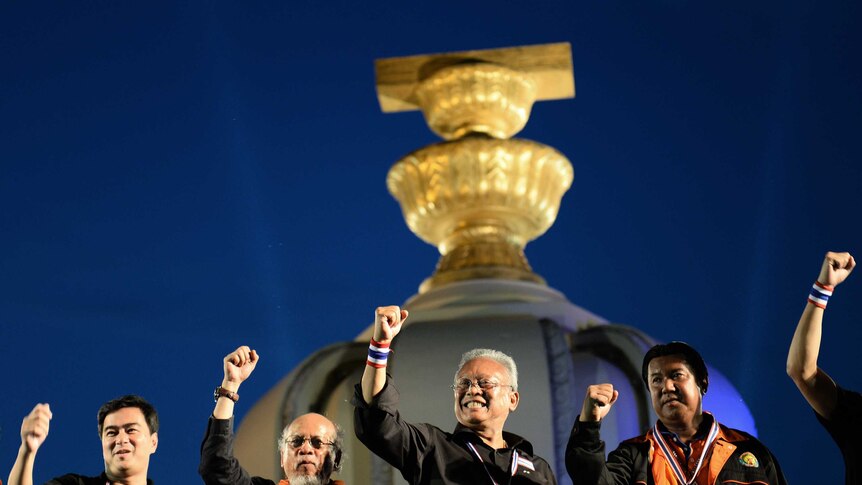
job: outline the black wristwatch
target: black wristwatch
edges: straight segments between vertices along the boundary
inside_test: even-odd
[[[213,396],[215,402],[217,402],[220,397],[225,397],[233,401],[233,402],[237,402],[240,396],[236,393],[228,390],[220,386],[215,389]]]

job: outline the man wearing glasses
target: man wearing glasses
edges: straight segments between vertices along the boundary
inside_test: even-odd
[[[415,485],[436,484],[557,484],[548,462],[533,454],[531,444],[519,436],[503,431],[506,418],[518,407],[517,368],[511,357],[499,351],[487,349],[475,349],[463,354],[453,385],[455,416],[458,422],[453,432],[449,433],[429,424],[415,424],[404,421],[397,410],[399,396],[393,379],[385,373],[390,343],[400,331],[408,313],[395,305],[376,309],[373,336],[362,380],[356,387],[353,403],[355,407],[354,424],[357,437],[374,453],[399,470],[406,481]]]
[[[275,485],[274,481],[260,477],[252,477],[239,463],[233,455],[233,408],[239,397],[237,393],[240,386],[250,375],[259,361],[258,353],[246,346],[242,346],[224,358],[224,378],[221,385],[215,390],[214,397],[216,404],[202,444],[199,473],[207,485]],[[298,417],[284,429],[278,443],[282,466],[286,478],[278,482],[279,485],[344,485],[341,480],[331,480],[330,475],[341,469],[343,435],[337,425],[322,415],[310,413]]]

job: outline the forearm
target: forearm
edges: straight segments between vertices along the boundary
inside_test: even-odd
[[[366,405],[371,404],[372,400],[384,389],[387,379],[386,368],[392,342],[401,330],[401,325],[408,316],[408,312],[396,306],[386,306],[375,309],[375,321],[371,340],[369,346],[368,357],[360,385],[363,399]]]
[[[822,336],[822,325],[824,309],[818,307],[808,301],[797,326],[788,352],[786,368],[788,375],[797,383],[803,383],[811,381],[817,374],[819,350]]]
[[[373,398],[381,392],[385,385],[387,380],[385,367],[376,368],[366,364],[361,382],[362,396],[366,404],[371,404]]]
[[[386,383],[368,403],[363,396],[362,382],[354,387],[354,394],[351,402],[354,407],[354,431],[357,438],[373,453],[402,472],[404,477],[413,476],[427,450],[434,447],[439,437],[445,439],[445,433],[428,424],[412,424],[404,420],[399,412],[400,394],[397,388],[396,381],[392,376],[385,373],[385,369],[378,369]],[[370,382],[374,369],[367,370],[368,383]]]
[[[830,377],[818,367],[819,350],[821,341],[823,316],[824,310],[808,302],[794,334],[788,354],[786,371],[811,407],[820,415],[826,418],[830,416],[835,407],[837,399],[837,387]]]
[[[19,449],[17,458],[8,478],[7,485],[33,485],[33,472],[36,453],[28,451],[23,443]]]
[[[369,346],[369,352],[361,382],[362,393],[363,399],[366,404],[371,404],[373,398],[379,394],[386,385],[387,377],[386,373],[391,342],[391,338],[384,338],[378,335],[371,339]],[[376,335],[381,332],[375,332]]]
[[[232,445],[232,423],[210,419],[201,449],[201,459],[199,467],[199,473],[206,485],[248,485],[252,483],[251,478],[243,468],[233,454]]]
[[[433,447],[435,433],[440,431],[429,425],[414,425],[403,420],[397,409],[399,396],[394,380],[389,379],[386,385],[370,403],[363,402],[361,385],[355,386],[352,402],[354,406],[354,431],[357,437],[368,449],[394,467],[409,476],[413,473],[413,469],[429,446]]]
[[[574,485],[594,485],[600,483],[602,476],[605,472],[606,464],[603,442],[599,439],[600,422],[582,422],[579,417],[573,427],[565,452],[565,466]]]
[[[600,453],[581,448],[575,449],[567,450],[565,461],[567,471],[572,481],[573,485],[602,485],[614,483],[608,480],[608,475],[607,465],[603,451]]]

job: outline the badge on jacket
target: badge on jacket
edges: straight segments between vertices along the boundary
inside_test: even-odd
[[[739,463],[747,467],[755,468],[759,467],[759,463],[757,459],[752,452],[744,452],[739,458]]]

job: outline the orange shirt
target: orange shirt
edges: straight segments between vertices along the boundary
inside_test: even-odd
[[[719,433],[711,448],[704,459],[704,464],[693,483],[700,485],[714,485],[720,472],[729,458],[738,447],[730,442],[741,439],[738,435],[731,430],[727,431],[732,434],[728,436],[724,429],[719,429]],[[677,481],[670,464],[658,446],[652,430],[646,433],[650,443],[649,460],[653,477],[656,485],[678,485]],[[706,441],[705,436],[693,440],[689,445],[691,449],[687,460],[685,456],[684,448],[673,440],[665,438],[665,442],[669,445],[672,451],[678,455],[677,462],[686,467],[687,473],[685,478],[690,479]]]
[[[666,440],[678,463],[685,468],[685,476],[688,480],[694,474],[706,440],[702,437],[699,439],[695,439],[688,444],[689,452],[687,457],[685,447],[682,443],[675,440]],[[696,478],[694,483],[698,485],[709,485],[708,479],[707,466],[701,468]],[[709,455],[703,459],[708,465],[710,458],[711,450],[708,450]]]

